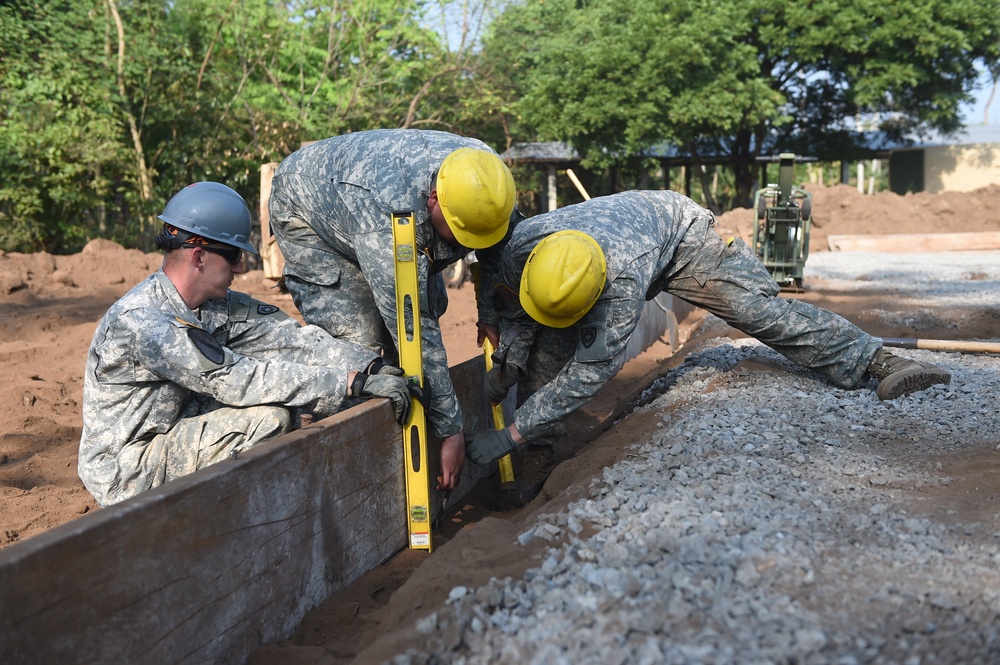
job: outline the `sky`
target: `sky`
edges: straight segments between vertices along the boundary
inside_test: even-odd
[[[964,106],[962,114],[966,125],[983,124],[984,120],[984,112],[989,101],[992,85],[989,81],[988,77],[984,75],[981,79],[982,87],[976,93],[977,100],[974,104]],[[989,104],[987,124],[994,125],[1000,125],[1000,89],[998,89],[996,94],[993,99]]]

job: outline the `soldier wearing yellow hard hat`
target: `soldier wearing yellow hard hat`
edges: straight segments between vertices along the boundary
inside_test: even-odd
[[[891,399],[950,381],[950,375],[941,368],[892,355],[882,348],[882,342],[840,316],[804,302],[779,297],[780,289],[768,271],[742,240],[723,241],[716,232],[714,216],[691,199],[671,191],[632,191],[593,199],[530,218],[518,224],[503,250],[502,282],[496,291],[502,302],[501,340],[483,387],[492,401],[501,401],[511,387],[517,386],[517,407],[513,423],[504,429],[479,431],[470,436],[466,452],[472,461],[483,465],[508,453],[519,453],[522,465],[517,475],[522,502],[532,499],[555,464],[553,445],[563,433],[562,420],[591,399],[624,364],[627,342],[638,324],[645,302],[664,291],[715,314],[733,327],[765,343],[794,362],[826,377],[831,383],[844,388],[872,387],[880,399]]]
[[[490,286],[498,280],[500,253],[497,247],[520,216],[515,207],[515,185],[510,171],[494,150],[479,140],[438,131],[389,129],[365,131],[333,137],[303,147],[283,160],[273,176],[269,208],[271,228],[285,261],[283,280],[304,319],[340,337],[378,351],[389,361],[395,361],[398,345],[391,213],[402,211],[413,212],[416,223],[420,316],[424,377],[431,387],[426,413],[432,433],[442,439],[440,489],[455,487],[464,462],[463,418],[450,376],[438,320],[448,303],[441,272],[475,249],[484,285]],[[480,338],[487,334],[496,341],[499,319],[491,297],[479,300]]]

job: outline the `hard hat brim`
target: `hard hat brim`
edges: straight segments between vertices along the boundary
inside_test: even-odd
[[[470,233],[458,227],[454,222],[454,216],[450,215],[446,209],[442,208],[443,215],[448,226],[458,243],[470,249],[485,249],[491,247],[502,240],[508,231],[509,225],[509,220],[495,231],[487,235],[479,235]]]
[[[567,328],[573,325],[583,318],[589,310],[580,313],[579,315],[571,317],[555,317],[543,311],[536,306],[528,294],[527,290],[522,282],[519,296],[520,302],[522,307],[529,316],[537,322],[549,327],[556,328]]]

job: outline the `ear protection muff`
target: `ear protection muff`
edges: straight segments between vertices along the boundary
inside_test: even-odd
[[[165,224],[161,233],[154,238],[154,243],[157,249],[165,251],[170,251],[178,249],[182,247],[188,238],[189,234]]]

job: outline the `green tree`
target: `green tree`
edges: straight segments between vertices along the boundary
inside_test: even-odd
[[[516,101],[513,83],[506,73],[505,63],[489,59],[482,50],[482,38],[487,27],[503,7],[503,0],[439,0],[427,9],[426,24],[434,28],[441,38],[441,47],[430,53],[432,64],[420,87],[412,97],[402,126],[439,129],[480,138],[501,151],[509,147],[513,140],[510,127]]]
[[[521,131],[534,132],[538,139],[568,141],[585,157],[585,165],[607,167],[636,160],[660,144],[673,143],[696,159],[709,152],[727,155],[735,177],[735,204],[748,206],[754,184],[756,157],[776,149],[796,149],[826,159],[842,159],[860,151],[862,134],[853,131],[855,118],[877,119],[878,127],[894,136],[931,129],[953,131],[960,125],[959,109],[975,87],[977,61],[994,71],[1000,59],[1000,1],[902,0],[892,3],[828,0],[791,3],[775,0],[724,0],[708,3],[691,0],[635,0],[629,4],[604,0],[547,0],[511,6],[492,26],[486,49],[492,59],[507,62],[512,77],[519,78]]]
[[[48,3],[18,0],[0,5],[0,165],[6,177],[0,184],[0,248],[75,252],[89,238],[99,235],[146,249],[157,227],[154,217],[171,194],[190,182],[210,179],[226,182],[242,193],[254,208],[261,162],[280,159],[307,140],[360,129],[436,123],[434,114],[414,103],[439,68],[448,67],[436,33],[418,23],[420,0],[340,0],[334,3],[263,0],[65,0]]]
[[[56,3],[11,3],[0,8],[0,155],[0,248],[23,251],[78,249],[90,231],[107,231],[107,211],[115,205],[115,177],[129,157],[117,141],[118,130],[113,93],[92,74],[102,69],[102,59],[92,57],[102,52],[102,35],[77,27],[88,22],[87,12],[100,4]]]

